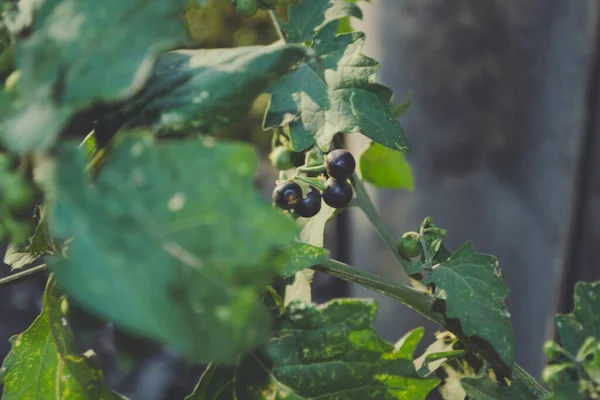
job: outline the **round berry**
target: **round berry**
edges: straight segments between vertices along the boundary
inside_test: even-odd
[[[420,255],[421,247],[418,239],[415,233],[411,232],[404,234],[400,239],[397,246],[400,254],[405,258],[409,259]]]
[[[302,199],[302,189],[297,183],[293,182],[285,182],[274,188],[272,199],[275,204],[282,209],[286,210],[290,210],[297,206]]]
[[[259,4],[258,6],[257,0],[235,0],[235,2],[236,10],[240,13],[246,16],[253,16],[258,10]]]
[[[338,149],[333,151],[328,154],[325,160],[326,168],[329,175],[339,180],[344,180],[350,177],[354,172],[356,167],[356,163],[354,158],[352,154],[345,150],[341,149]]]
[[[278,146],[269,154],[269,158],[274,166],[279,170],[286,170],[290,169],[294,167],[294,152],[287,148],[283,146]]]
[[[294,209],[294,211],[298,216],[306,218],[310,218],[318,214],[321,208],[321,200],[322,198],[320,192],[316,188],[312,187],[304,200],[303,198],[298,205]]]
[[[353,191],[351,185],[347,181],[343,180],[338,180],[330,177],[327,181],[327,186],[323,193],[322,197],[326,204],[334,208],[341,208],[345,207],[349,204],[352,199],[353,195]]]

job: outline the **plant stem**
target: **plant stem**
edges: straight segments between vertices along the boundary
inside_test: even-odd
[[[426,318],[454,334],[466,349],[483,358],[494,370],[498,377],[504,375],[511,376],[511,370],[500,361],[493,351],[468,337],[462,331],[460,324],[446,318],[444,314],[433,311],[434,299],[427,291],[413,288],[409,286],[391,282],[386,279],[335,260],[328,259],[313,269],[350,282],[358,284],[369,289],[374,290],[394,299],[413,309]],[[541,399],[549,393],[534,378],[515,363],[512,373],[513,377],[521,380],[531,393]]]
[[[284,42],[286,41],[286,40],[281,27],[280,22],[274,10],[269,10],[269,14],[279,38]]]
[[[45,270],[47,269],[47,264],[43,264],[20,272],[19,272],[0,279],[0,285],[8,284],[9,283],[25,278],[29,276]]]
[[[320,166],[308,167],[299,167],[295,170],[298,172],[326,172],[326,167],[323,165],[318,165]]]
[[[396,237],[382,221],[361,180],[355,172],[351,178],[352,184],[355,191],[359,208],[361,208],[373,226],[376,231],[404,269],[406,271],[409,266],[409,262],[403,259],[398,250],[397,245],[398,240]]]

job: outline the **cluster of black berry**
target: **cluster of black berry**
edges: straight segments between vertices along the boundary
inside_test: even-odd
[[[325,188],[322,193],[312,185],[305,198],[303,198],[302,189],[296,182],[290,181],[282,183],[275,188],[273,192],[273,200],[276,205],[282,209],[287,210],[293,210],[295,214],[301,217],[309,218],[314,216],[321,210],[321,198],[328,205],[334,208],[342,208],[347,206],[353,198],[353,190],[347,179],[353,174],[356,167],[356,163],[352,154],[342,149],[331,151],[325,158],[325,165],[328,177]]]

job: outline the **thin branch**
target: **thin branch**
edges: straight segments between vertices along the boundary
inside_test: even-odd
[[[10,283],[27,277],[42,271],[44,271],[48,268],[46,264],[41,264],[41,265],[10,275],[0,279],[0,285],[2,285]]]
[[[361,285],[366,288],[376,291],[394,299],[413,309],[426,318],[453,333],[465,348],[485,360],[494,370],[499,380],[503,377],[510,378],[515,377],[523,382],[532,394],[539,398],[545,397],[548,393],[532,376],[516,364],[512,370],[502,362],[490,346],[483,341],[472,338],[465,335],[458,321],[449,319],[442,313],[434,311],[433,305],[435,300],[428,292],[405,285],[392,282],[386,279],[335,260],[328,259],[313,269],[344,280]]]
[[[269,14],[270,16],[276,31],[280,40],[284,42],[286,41],[285,36],[282,30],[280,21],[276,14],[274,10],[269,10]]]

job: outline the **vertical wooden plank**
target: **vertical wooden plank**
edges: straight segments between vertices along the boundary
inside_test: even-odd
[[[541,350],[549,317],[554,311],[557,281],[565,250],[571,216],[587,109],[586,92],[596,45],[595,37],[598,11],[598,1],[541,0],[380,0],[368,14],[366,25],[372,36],[369,49],[382,63],[381,80],[394,89],[399,97],[410,90],[414,90],[413,105],[401,120],[415,149],[409,158],[416,175],[416,190],[413,194],[378,191],[376,197],[382,213],[398,234],[414,228],[428,215],[450,231],[449,243],[455,246],[471,238],[477,250],[498,256],[511,292],[509,304],[515,329],[517,361],[538,376],[544,361]],[[353,263],[392,277],[397,276],[395,263],[384,251],[362,217],[354,213]],[[398,336],[421,321],[392,302],[383,302],[378,324],[387,337]],[[354,294],[365,294],[357,289]]]

